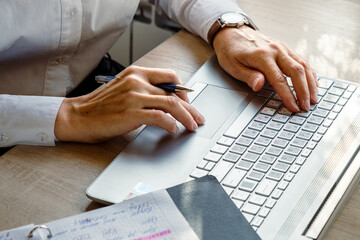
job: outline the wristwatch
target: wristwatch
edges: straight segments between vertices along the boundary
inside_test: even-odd
[[[248,26],[254,29],[254,30],[258,30],[258,29],[254,23],[244,14],[236,12],[226,12],[221,15],[214,23],[210,28],[208,32],[207,38],[210,45],[213,46],[213,41],[216,35],[220,30],[225,28],[228,27],[236,28],[240,27],[244,25]]]

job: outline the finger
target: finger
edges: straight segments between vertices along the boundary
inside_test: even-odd
[[[176,84],[183,85],[182,81],[179,78],[175,71],[169,69],[153,68],[148,68],[146,72],[147,77],[150,83],[153,85],[161,83],[172,83]],[[175,93],[183,100],[189,103],[189,100],[186,93],[184,92],[180,92],[182,93]]]
[[[140,121],[139,124],[152,125],[156,126],[165,130],[173,134],[177,133],[179,129],[178,128],[174,119],[167,115],[164,111],[155,109],[141,109],[136,112],[135,117],[136,121]]]
[[[306,77],[310,93],[310,100],[312,104],[316,104],[318,100],[317,94],[318,92],[318,88],[317,90],[318,85],[317,76],[315,72],[309,64],[298,55],[290,50],[288,54],[305,68]]]
[[[254,69],[249,68],[245,66],[241,63],[239,62],[238,64],[234,64],[232,68],[232,73],[233,77],[243,82],[247,83],[248,86],[254,91],[260,91],[263,86],[265,82],[265,76],[260,72]]]
[[[299,104],[301,108],[307,111],[310,109],[310,96],[309,89],[307,81],[306,74],[304,67],[292,58],[287,54],[283,53],[280,53],[277,58],[277,62],[282,72],[291,78],[293,85]]]
[[[288,109],[293,112],[299,112],[300,110],[296,102],[295,96],[293,95],[291,90],[282,72],[273,58],[269,57],[270,58],[264,58],[260,59],[260,69],[263,73],[268,81],[279,95]]]
[[[177,120],[187,129],[191,131],[195,131],[198,127],[198,123],[194,119],[198,117],[197,116],[193,116],[194,112],[189,112],[181,103],[179,98],[175,96],[149,96],[149,95],[143,97],[143,106],[144,108],[161,110],[165,112],[170,114]]]

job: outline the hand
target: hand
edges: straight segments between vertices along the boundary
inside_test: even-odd
[[[191,131],[195,131],[199,125],[203,124],[204,120],[203,116],[193,107],[189,104],[185,93],[177,94],[170,94],[161,89],[154,86],[154,84],[169,82],[179,84],[181,83],[174,71],[162,69],[151,69],[132,66],[126,69],[122,72],[112,81],[93,92],[86,95],[74,98],[66,98],[60,107],[55,124],[55,135],[59,141],[72,141],[92,143],[103,141],[115,136],[124,134],[136,129],[144,124],[149,125],[155,125],[166,130],[171,133],[176,133],[178,128],[174,119],[165,113],[169,113],[177,120],[182,123],[184,127]]]
[[[291,78],[296,94],[298,102],[301,108],[307,111],[310,109],[310,103],[313,104],[317,103],[317,91],[318,83],[316,74],[308,63],[301,57],[284,44],[278,41],[273,40],[247,26],[243,26],[239,28],[226,28],[220,31],[215,37],[213,42],[213,46],[218,58],[218,60],[223,69],[235,78],[247,83],[254,91],[258,91],[263,87],[266,78],[282,99],[287,108],[294,112],[299,112],[300,110],[295,97],[292,93],[283,74],[287,75]]]

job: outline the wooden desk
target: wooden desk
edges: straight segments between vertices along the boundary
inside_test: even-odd
[[[39,224],[97,208],[103,206],[89,200],[85,195],[85,190],[97,176],[136,135],[138,130],[105,143],[94,145],[71,143],[58,143],[56,147],[17,146],[0,158],[0,230],[11,228],[31,223]],[[345,79],[356,82],[360,82],[360,2],[356,0],[286,0],[238,0],[242,7],[253,19],[258,25],[262,32],[284,42],[308,59],[318,73],[326,76]],[[166,41],[134,64],[142,66],[170,68],[176,70],[181,79],[186,82],[194,73],[213,53],[205,42],[185,31],[181,31]],[[358,186],[327,234],[326,239],[360,239],[360,186]]]

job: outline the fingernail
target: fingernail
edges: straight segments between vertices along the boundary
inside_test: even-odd
[[[192,125],[192,130],[194,131],[198,128],[198,124],[194,121]]]
[[[171,133],[174,134],[176,134],[179,130],[178,126],[176,124]]]
[[[196,119],[197,123],[201,125],[205,122],[205,119],[203,115],[199,113]]]
[[[302,104],[301,105],[304,110],[309,111],[310,109],[310,103],[309,99],[305,99],[301,100]]]
[[[259,81],[259,78],[255,78],[253,82],[252,83],[251,89],[252,88],[255,92],[256,88],[256,87]]]

